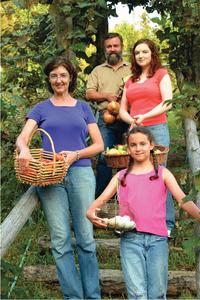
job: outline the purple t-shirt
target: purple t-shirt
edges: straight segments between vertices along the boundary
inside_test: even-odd
[[[71,107],[67,106],[56,106],[48,99],[44,101],[35,105],[31,111],[27,115],[27,119],[32,119],[36,121],[38,125],[38,127],[43,129],[49,133],[54,143],[55,150],[58,154],[60,151],[67,150],[72,151],[84,149],[87,145],[86,139],[88,135],[88,124],[96,123],[96,120],[92,111],[89,105],[85,101],[78,100],[75,106]],[[48,151],[52,151],[52,148],[48,138],[45,134],[42,133],[42,148]],[[83,158],[78,161],[74,162],[73,166],[90,166],[91,162],[89,158]]]

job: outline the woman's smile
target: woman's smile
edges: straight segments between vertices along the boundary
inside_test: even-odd
[[[49,79],[51,86],[55,93],[63,93],[67,91],[68,91],[69,84],[70,80],[70,76],[68,72],[64,66],[59,66],[59,67],[54,69],[50,74]]]

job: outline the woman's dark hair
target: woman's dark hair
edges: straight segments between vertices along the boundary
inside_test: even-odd
[[[77,82],[77,72],[74,66],[73,65],[66,57],[62,56],[59,56],[49,60],[46,64],[44,68],[44,72],[47,77],[46,80],[48,87],[49,91],[53,94],[53,90],[49,81],[49,75],[52,71],[60,66],[61,66],[65,67],[67,71],[68,71],[70,76],[69,91],[71,93],[75,90]]]
[[[154,138],[150,131],[147,128],[139,126],[137,127],[135,127],[130,130],[127,135],[127,145],[129,145],[129,139],[130,135],[137,133],[141,133],[147,136],[148,139],[150,143],[154,143]],[[150,152],[152,156],[153,164],[155,172],[155,174],[154,175],[149,177],[150,180],[154,180],[158,178],[158,165],[155,154],[153,148]],[[120,181],[120,183],[122,186],[126,186],[126,177],[130,171],[132,166],[133,166],[134,160],[130,155],[129,162],[129,164],[127,169]]]
[[[135,49],[138,45],[142,44],[146,44],[149,48],[151,51],[151,60],[150,67],[148,75],[149,78],[153,76],[158,69],[162,67],[162,64],[160,58],[159,52],[157,47],[155,43],[152,41],[148,39],[139,39],[134,45],[132,51],[131,62],[132,80],[133,82],[137,80],[140,76],[142,72],[142,68],[137,64],[135,57]]]

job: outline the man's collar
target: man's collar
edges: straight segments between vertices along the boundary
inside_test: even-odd
[[[124,61],[123,59],[120,64],[119,63],[118,68],[122,66],[128,66],[129,64],[129,63]],[[107,63],[109,62],[105,61],[102,65],[102,66],[106,66],[111,68],[114,67],[116,66],[113,66]]]

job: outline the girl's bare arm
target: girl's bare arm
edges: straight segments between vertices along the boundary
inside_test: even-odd
[[[87,218],[95,225],[99,227],[106,227],[106,225],[102,223],[102,219],[98,217],[97,216],[97,211],[101,209],[105,203],[109,201],[115,194],[117,191],[117,186],[118,174],[119,173],[115,174],[108,185],[103,192],[92,204],[87,211]]]
[[[172,194],[174,198],[178,203],[181,208],[194,218],[196,218],[200,220],[200,209],[196,206],[194,202],[190,200],[185,202],[184,199],[186,196],[178,184],[174,176],[169,170],[165,168],[163,171],[163,175],[164,181],[167,187]]]

